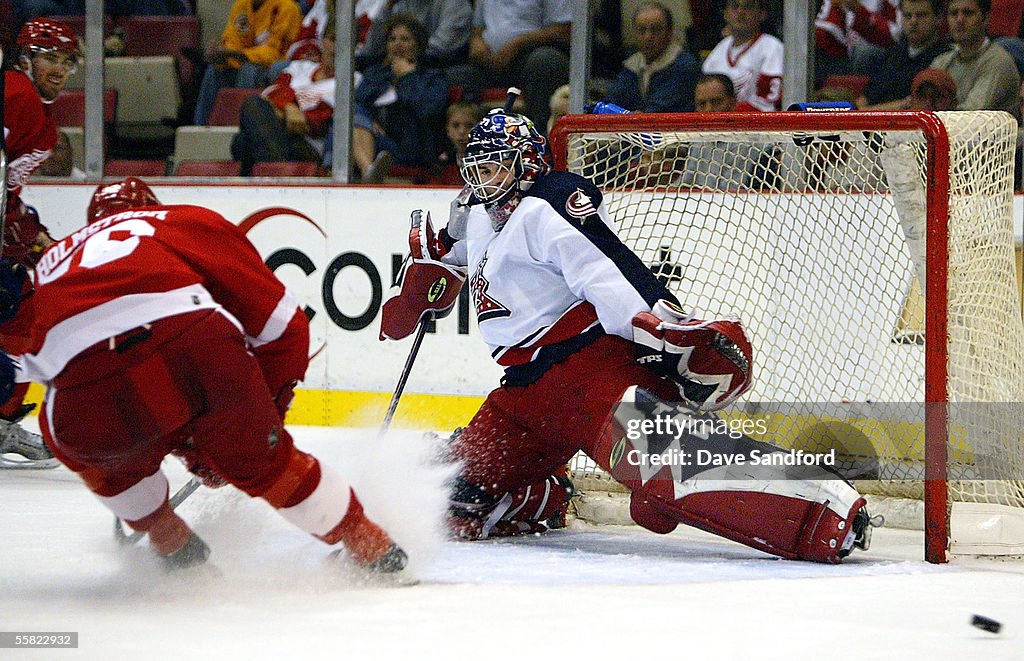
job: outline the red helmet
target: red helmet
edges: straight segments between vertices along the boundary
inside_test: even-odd
[[[76,59],[81,57],[77,36],[73,30],[65,24],[48,18],[36,18],[24,24],[17,37],[17,45],[23,53],[32,52],[44,52],[56,50],[65,51],[73,55]]]
[[[93,194],[87,209],[87,225],[105,217],[121,211],[139,207],[160,205],[160,202],[146,183],[135,177],[129,177],[122,181],[111,184],[100,185]]]

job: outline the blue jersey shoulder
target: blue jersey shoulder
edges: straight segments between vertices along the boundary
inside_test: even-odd
[[[526,197],[537,197],[546,201],[556,211],[567,220],[576,224],[580,224],[589,217],[597,214],[597,209],[602,201],[602,192],[587,179],[574,173],[562,171],[552,171],[539,177],[524,195]]]

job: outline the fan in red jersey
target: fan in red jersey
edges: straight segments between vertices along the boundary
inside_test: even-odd
[[[180,449],[185,438],[192,459],[249,495],[267,500],[288,522],[332,545],[341,543],[355,562],[377,573],[404,569],[407,557],[386,532],[364,515],[360,500],[344,478],[312,456],[296,449],[282,421],[296,383],[304,377],[308,362],[308,318],[237,227],[209,209],[186,205],[162,206],[146,183],[133,178],[97,189],[88,210],[89,224],[45,250],[35,268],[36,290],[23,301],[12,323],[22,331],[16,346],[4,347],[19,361],[24,377],[48,386],[41,424],[47,443],[63,464],[72,469],[110,510],[136,530],[148,532],[151,545],[171,569],[204,563],[210,549],[168,505],[168,482],[160,468],[163,457]]]
[[[9,161],[2,255],[30,267],[52,240],[35,210],[23,203],[19,194],[29,177],[50,155],[57,141],[57,128],[51,116],[50,105],[63,90],[69,76],[76,69],[80,52],[75,34],[67,25],[50,19],[37,18],[28,22],[21,28],[16,41],[18,51],[15,70],[4,71],[4,130]],[[0,468],[52,468],[58,464],[39,436],[22,428],[17,422],[33,407],[22,405],[28,385],[20,385],[0,407]]]

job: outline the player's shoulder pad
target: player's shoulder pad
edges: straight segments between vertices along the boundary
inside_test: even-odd
[[[544,200],[567,221],[581,226],[587,218],[596,215],[603,198],[602,193],[591,181],[577,174],[563,171],[552,171],[538,178],[523,197],[536,197]]]

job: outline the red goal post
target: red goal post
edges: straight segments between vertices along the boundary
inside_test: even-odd
[[[1012,187],[1016,124],[1008,114],[995,112],[877,112],[777,113],[570,115],[559,120],[550,137],[556,167],[586,175],[600,187],[623,240],[664,278],[683,303],[709,315],[739,311],[754,338],[757,383],[733,415],[755,415],[765,402],[788,406],[775,420],[771,441],[794,447],[842,434],[849,457],[870,456],[870,479],[856,482],[864,490],[923,501],[926,557],[930,562],[946,562],[947,552],[1024,554],[1024,420],[1021,415],[1024,337],[1013,255]],[[809,417],[823,405],[839,409],[823,422]],[[979,538],[997,516],[1000,539]]]

